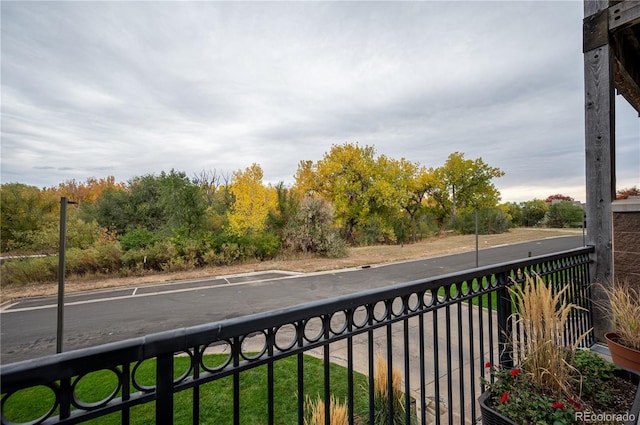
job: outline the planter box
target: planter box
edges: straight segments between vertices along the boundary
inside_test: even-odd
[[[491,395],[490,391],[485,391],[478,399],[481,411],[483,425],[518,425],[501,414],[488,405],[490,401]],[[635,419],[625,422],[625,425],[633,425],[640,424],[640,374],[630,370],[621,368],[614,371],[615,376],[618,376],[635,384],[637,388],[635,398],[632,406],[629,412],[629,417]],[[617,414],[621,412],[607,412]]]

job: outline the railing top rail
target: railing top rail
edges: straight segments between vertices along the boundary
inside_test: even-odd
[[[463,282],[506,273],[521,269],[594,252],[594,247],[583,247],[551,254],[527,258],[408,282],[338,297],[306,303],[286,308],[190,327],[177,329],[88,348],[81,349],[0,366],[2,386],[13,386],[27,387],[43,382],[75,376],[95,370],[95,365],[99,364],[103,369],[158,356],[162,354],[181,352],[195,346],[209,344],[213,341],[223,340],[323,315],[422,291],[432,290]]]

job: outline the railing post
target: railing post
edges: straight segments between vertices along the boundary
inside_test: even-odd
[[[498,341],[500,364],[504,367],[510,368],[514,366],[512,350],[509,347],[509,339],[512,335],[512,324],[510,319],[512,308],[511,298],[507,286],[508,285],[506,273],[501,273],[496,276],[498,289],[496,293],[498,332]]]
[[[174,364],[173,353],[160,355],[157,357],[156,372],[156,425],[172,425],[174,416],[173,396],[173,386]]]

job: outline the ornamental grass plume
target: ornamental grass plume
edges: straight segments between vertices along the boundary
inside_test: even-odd
[[[627,280],[621,281],[618,280],[609,288],[599,285],[608,298],[610,310],[607,311],[611,317],[615,331],[618,335],[620,344],[627,346],[636,350],[640,350],[640,292],[637,288],[632,288]]]
[[[307,394],[305,402],[305,409],[308,413],[308,418],[305,418],[304,425],[325,425],[325,405],[323,400],[319,396],[314,402]],[[330,425],[348,425],[349,423],[347,406],[336,399],[332,395],[330,399]]]
[[[574,372],[574,368],[570,364],[580,341],[587,336],[590,330],[579,337],[573,346],[568,349],[564,346],[564,332],[567,321],[573,310],[585,310],[575,304],[567,302],[565,294],[570,286],[565,286],[555,294],[551,284],[547,284],[540,276],[531,277],[527,275],[524,285],[518,284],[509,289],[517,304],[517,323],[523,335],[522,341],[517,347],[517,352],[523,372],[535,383],[541,388],[547,388],[555,393],[569,394]]]
[[[388,365],[383,359],[381,355],[376,355],[376,365],[374,375],[374,424],[388,424],[389,408],[388,401],[391,396],[393,410],[392,421],[393,424],[404,424],[405,418],[405,406],[402,388],[402,376],[400,371],[394,367],[391,372],[392,376],[391,389],[389,388],[388,369]]]

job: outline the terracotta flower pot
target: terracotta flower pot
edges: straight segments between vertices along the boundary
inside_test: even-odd
[[[618,342],[619,338],[618,334],[613,332],[605,334],[605,338],[610,351],[613,363],[621,367],[629,369],[634,371],[640,374],[640,351],[634,349],[630,347],[623,345]]]

